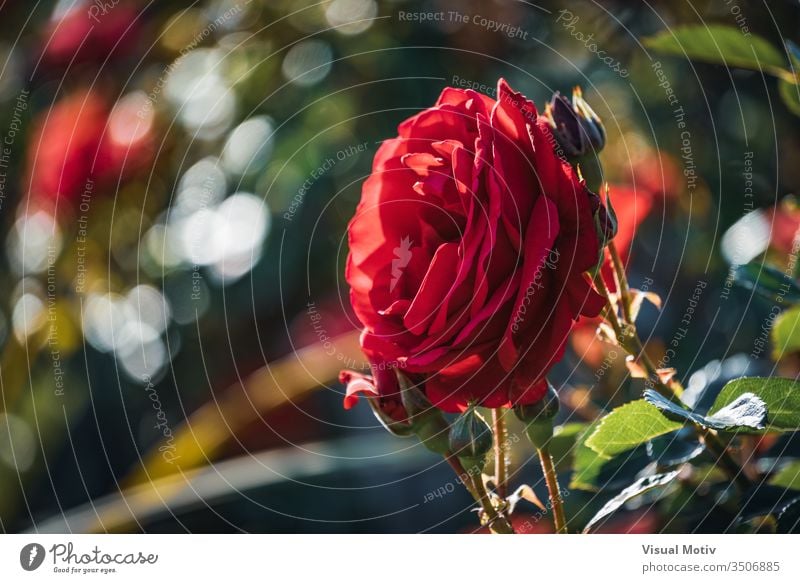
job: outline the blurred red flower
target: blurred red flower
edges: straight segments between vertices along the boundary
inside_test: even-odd
[[[42,63],[45,67],[60,68],[71,66],[76,63],[91,63],[97,66],[108,66],[107,60],[129,55],[138,45],[140,34],[140,28],[137,11],[132,5],[120,4],[104,10],[100,9],[98,5],[78,2],[76,7],[68,9],[60,18],[52,20],[42,33],[40,42],[42,46]]]
[[[63,198],[73,200],[85,190],[90,179],[102,183],[122,176],[124,171],[138,168],[151,159],[152,151],[150,140],[152,113],[141,116],[137,115],[138,108],[145,98],[143,94],[134,94],[124,97],[113,109],[94,91],[81,91],[63,98],[50,108],[39,113],[34,123],[34,128],[27,152],[27,173],[25,186],[32,197],[39,199]]]
[[[794,242],[797,237],[800,230],[800,209],[793,198],[789,198],[783,200],[773,207],[765,210],[765,217],[770,226],[770,244],[772,248],[781,253],[788,254],[792,252],[795,244]]]

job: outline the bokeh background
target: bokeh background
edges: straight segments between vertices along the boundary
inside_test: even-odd
[[[769,75],[652,53],[640,39],[686,24],[714,23],[747,28],[782,49],[785,38],[799,41],[800,8],[791,1],[546,2],[443,0],[222,0],[137,2],[66,0],[0,3],[0,373],[0,527],[1,531],[84,532],[452,532],[473,529],[476,515],[448,466],[414,441],[396,439],[379,427],[365,403],[346,413],[336,376],[340,368],[362,368],[356,329],[343,281],[347,226],[377,147],[404,118],[432,104],[445,85],[468,85],[491,92],[501,76],[542,107],[555,91],[568,93],[576,83],[604,121],[609,138],[601,159],[622,226],[617,245],[624,249],[632,284],[660,294],[663,309],[645,306],[639,323],[654,358],[673,368],[691,392],[745,373],[797,375],[794,355],[774,362],[769,351],[753,347],[774,304],[732,283],[732,268],[759,257],[785,268],[800,221],[792,196],[800,182],[800,125]],[[629,378],[623,356],[594,338],[594,322],[581,322],[573,334],[567,356],[552,374],[563,400],[560,466],[566,487],[576,426],[637,395],[642,387]],[[613,532],[716,531],[729,523],[707,516],[708,492],[694,485],[671,505],[646,499],[603,526]],[[569,512],[588,518],[648,462],[646,451],[609,475],[598,493],[567,488]],[[515,446],[516,477],[546,496],[532,453],[521,439]],[[763,460],[797,450],[791,435],[763,448]],[[536,532],[550,528],[532,506],[520,509]],[[403,14],[442,13],[444,20],[419,22]]]

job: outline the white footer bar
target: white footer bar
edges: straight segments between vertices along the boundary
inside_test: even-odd
[[[536,535],[500,536],[476,535],[45,535],[0,535],[0,581],[84,580],[117,582],[168,581],[168,577],[192,577],[191,581],[292,581],[336,583],[407,583],[457,577],[470,580],[547,581],[614,577],[614,581],[665,581],[680,576],[682,581],[728,582],[758,580],[763,583],[800,580],[800,539],[792,535]]]

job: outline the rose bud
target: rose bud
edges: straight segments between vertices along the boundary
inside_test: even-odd
[[[606,201],[604,205],[599,195],[589,191],[589,195],[596,233],[601,244],[598,260],[595,270],[600,269],[604,263],[605,255],[605,248],[608,244],[617,235],[618,229],[618,221],[610,196],[610,189],[607,183],[604,185]]]
[[[470,404],[491,408],[537,403],[547,393],[546,373],[562,358],[570,331],[577,317],[598,315],[606,303],[585,273],[596,266],[602,247],[596,230],[593,204],[587,188],[574,169],[556,153],[548,121],[538,114],[535,105],[501,79],[498,83],[497,100],[468,89],[445,88],[435,105],[400,123],[397,137],[383,141],[375,156],[371,176],[363,183],[361,200],[348,228],[349,252],[345,274],[354,311],[364,327],[360,346],[373,364],[390,363],[420,384],[425,398],[444,412],[463,412]]]
[[[492,429],[474,407],[470,407],[459,416],[451,427],[449,434],[449,450],[460,459],[468,473],[473,467],[480,471],[484,467],[486,456],[493,446],[493,436]]]
[[[548,389],[543,399],[535,404],[523,405],[517,405],[514,409],[515,415],[526,424],[526,433],[533,444],[538,450],[545,445],[553,435],[553,420],[558,412],[560,407],[559,399],[557,393],[552,385],[548,381]]]
[[[554,136],[568,158],[578,158],[588,153],[599,153],[605,145],[606,135],[602,121],[583,98],[581,88],[577,86],[573,89],[572,103],[559,92],[555,92],[550,102],[546,104],[543,116],[552,130]]]
[[[425,396],[418,386],[412,384],[406,376],[398,371],[397,375],[401,386],[401,401],[409,417],[413,432],[420,440],[426,448],[435,453],[445,455],[449,453],[449,439],[448,435],[449,425],[439,410],[435,408]]]

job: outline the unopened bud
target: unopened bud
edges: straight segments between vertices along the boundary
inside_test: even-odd
[[[548,388],[543,398],[538,402],[531,404],[515,406],[514,410],[517,417],[526,424],[526,434],[535,447],[540,450],[553,436],[553,421],[559,409],[559,398],[554,388],[548,381]]]
[[[417,385],[413,384],[404,374],[398,371],[398,378],[401,389],[401,401],[409,416],[409,421],[412,431],[420,440],[425,447],[436,454],[445,455],[449,453],[449,426],[440,410],[434,407]]]
[[[491,428],[474,407],[469,407],[462,415],[458,417],[451,427],[449,434],[449,443],[450,451],[460,459],[468,472],[473,468],[482,469],[485,462],[486,456],[493,446],[493,436]]]
[[[543,115],[548,123],[555,138],[567,158],[577,158],[589,153],[599,153],[603,148],[606,141],[606,135],[604,127],[600,118],[583,98],[581,88],[577,86],[573,89],[571,102],[559,92],[555,92],[550,102],[546,104]]]

